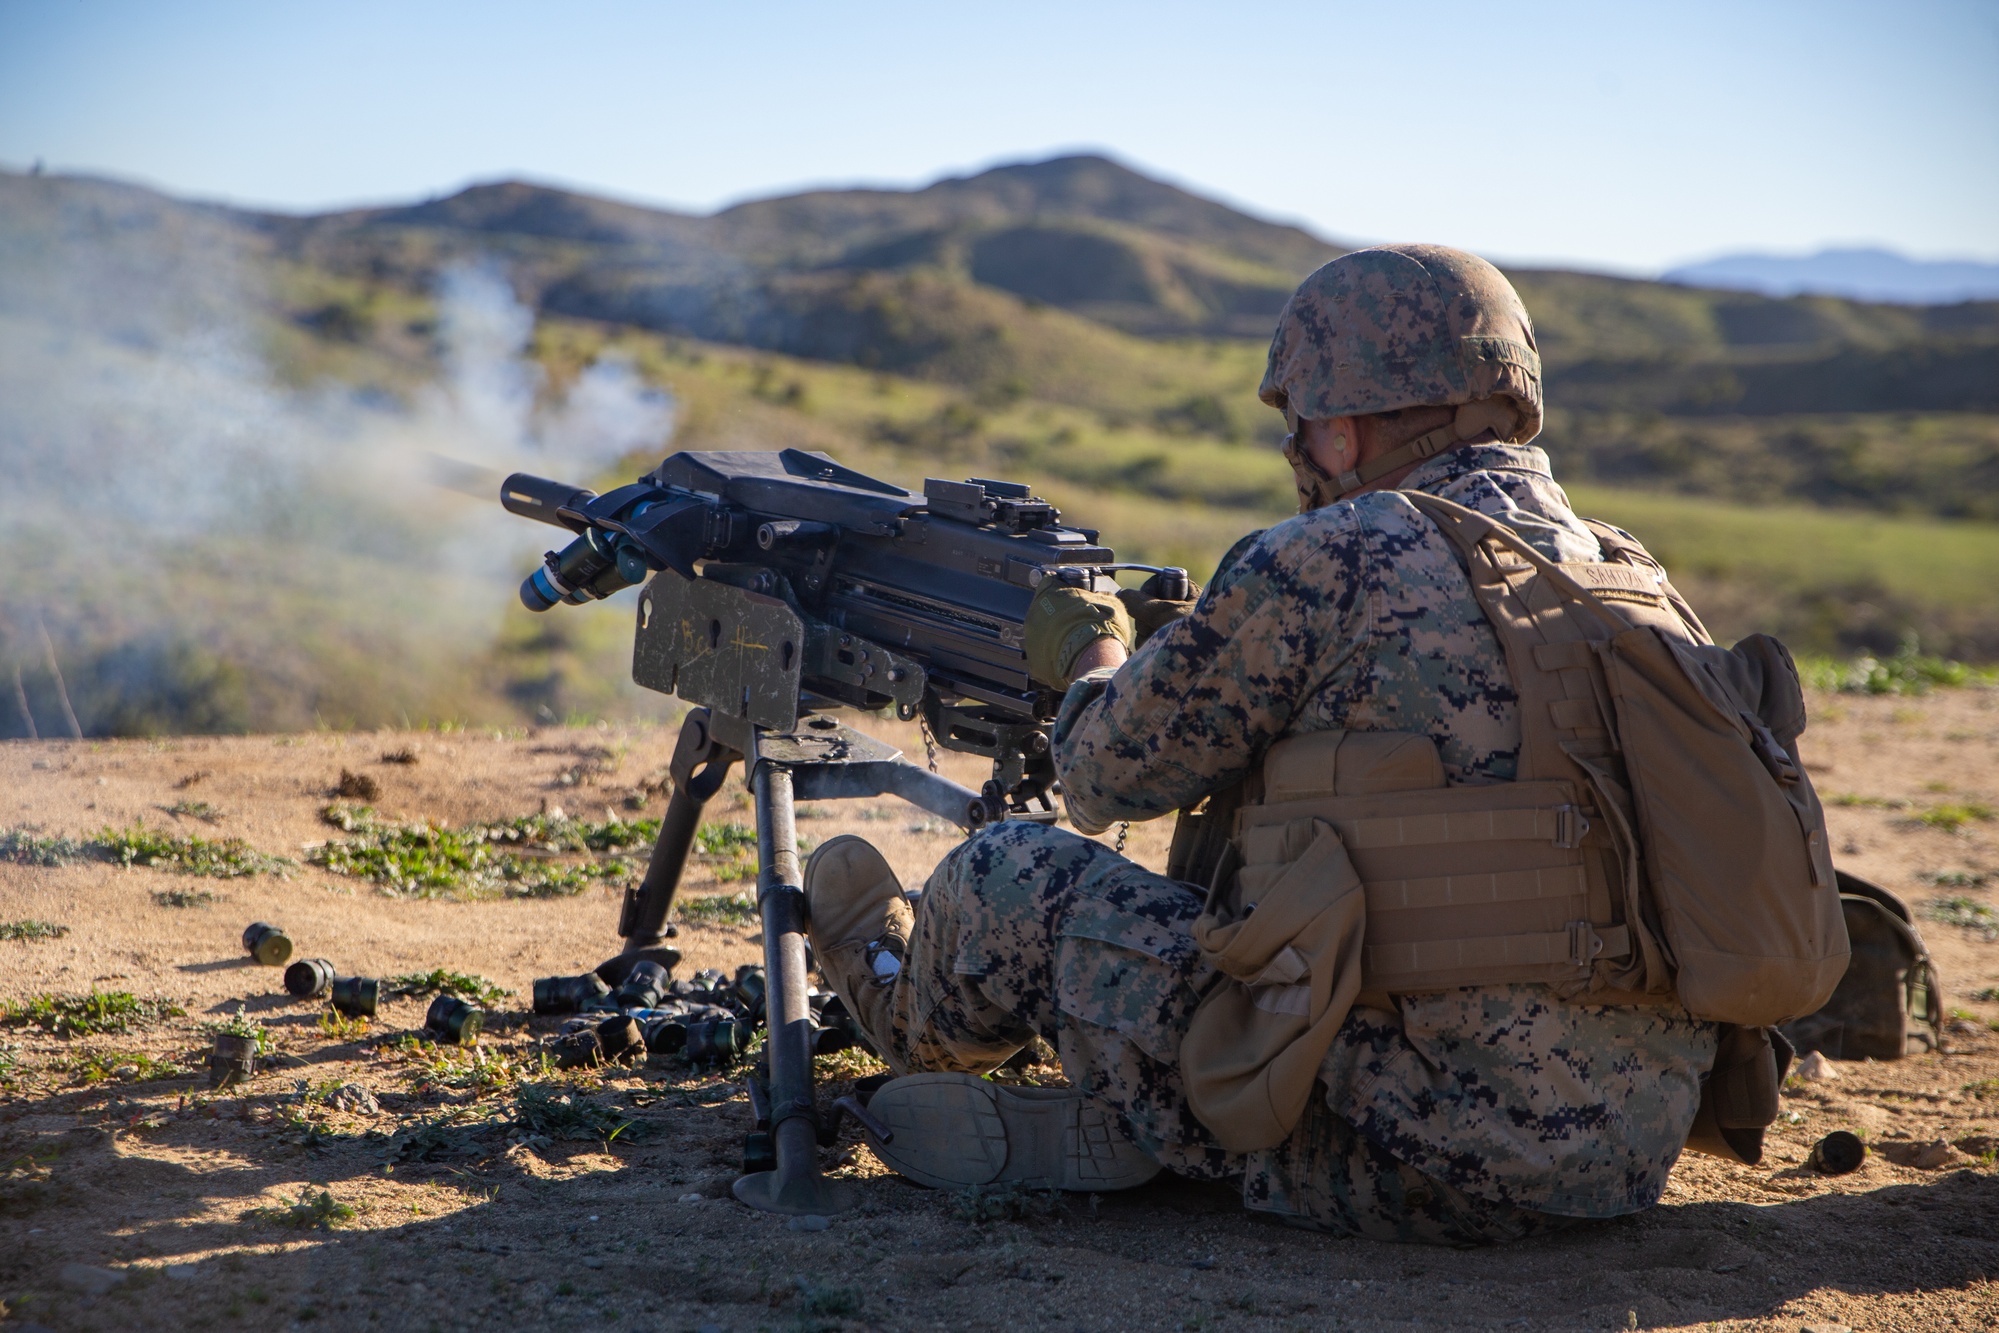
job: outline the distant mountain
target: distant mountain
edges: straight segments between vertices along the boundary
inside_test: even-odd
[[[1828,249],[1809,256],[1789,257],[1752,253],[1729,255],[1672,269],[1661,276],[1666,281],[1700,287],[1749,291],[1779,297],[1807,294],[1840,296],[1869,301],[1917,304],[1942,304],[1999,298],[1999,264],[1970,261],[1918,261],[1885,249]]]

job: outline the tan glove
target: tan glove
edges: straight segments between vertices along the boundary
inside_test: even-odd
[[[1202,593],[1201,587],[1190,579],[1186,580],[1187,594],[1184,599],[1170,599],[1159,596],[1159,587],[1163,580],[1162,574],[1154,574],[1137,588],[1120,590],[1117,596],[1132,619],[1136,644],[1142,644],[1167,625],[1191,612]]]
[[[1084,650],[1101,638],[1114,636],[1129,649],[1133,641],[1132,619],[1117,595],[1070,586],[1052,577],[1042,582],[1030,604],[1025,621],[1024,648],[1030,675],[1035,681],[1063,690],[1072,682],[1073,665]]]

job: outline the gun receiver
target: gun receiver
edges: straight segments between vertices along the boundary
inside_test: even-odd
[[[1025,614],[1036,587],[1050,576],[1111,592],[1120,565],[1093,531],[1062,526],[1059,511],[1021,484],[983,479],[928,480],[921,495],[846,468],[823,454],[790,449],[777,452],[682,452],[639,481],[604,494],[520,473],[504,482],[501,501],[509,511],[579,533],[522,584],[521,599],[532,610],[599,599],[650,578],[640,598],[632,669],[636,683],[711,709],[719,728],[734,722],[787,732],[815,708],[841,705],[926,720],[940,746],[991,758],[995,764],[992,817],[1052,814],[1045,728],[1061,699],[1056,689],[1030,678],[1022,643]]]

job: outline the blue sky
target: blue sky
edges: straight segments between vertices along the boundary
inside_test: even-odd
[[[436,195],[473,181],[517,175],[689,210],[821,183],[915,184],[989,164],[1087,148],[1339,240],[1437,240],[1513,261],[1550,260],[1637,272],[1733,249],[1801,251],[1827,244],[1882,243],[1920,256],[1999,256],[1999,3],[1979,2],[1483,3],[1048,4],[452,3],[0,0],[0,165],[116,175],[188,194],[295,210]]]

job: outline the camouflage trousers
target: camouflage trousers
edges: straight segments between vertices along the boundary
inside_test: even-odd
[[[894,983],[886,1033],[868,1033],[895,1071],[991,1072],[1038,1035],[1053,1045],[1070,1082],[1114,1108],[1134,1141],[1171,1171],[1208,1180],[1242,1177],[1245,1206],[1336,1235],[1466,1246],[1496,1243],[1573,1224],[1576,1220],[1476,1198],[1403,1164],[1356,1131],[1317,1096],[1289,1140],[1270,1151],[1247,1156],[1226,1154],[1188,1106],[1178,1064],[1180,1040],[1212,974],[1190,934],[1203,897],[1190,887],[1146,870],[1093,840],[1032,823],[1005,823],[962,843],[934,871],[922,896],[903,969]]]

